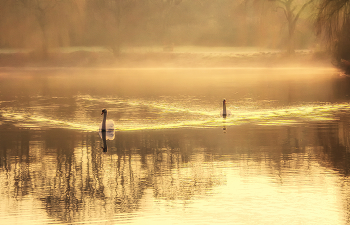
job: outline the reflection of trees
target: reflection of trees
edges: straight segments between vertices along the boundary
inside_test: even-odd
[[[50,217],[66,222],[86,220],[97,217],[111,218],[115,214],[127,212],[132,212],[140,207],[140,201],[145,194],[145,189],[152,189],[156,198],[175,199],[189,199],[195,195],[201,194],[219,182],[212,167],[201,165],[201,162],[208,160],[205,153],[198,155],[196,159],[192,157],[193,143],[182,141],[183,136],[179,133],[172,136],[165,135],[161,132],[145,132],[117,133],[115,140],[109,142],[110,150],[106,153],[101,150],[102,140],[94,133],[81,133],[70,130],[55,129],[44,131],[14,130],[3,136],[0,145],[1,165],[0,174],[8,173],[9,177],[5,179],[1,174],[2,182],[7,183],[6,188],[11,190],[6,198],[20,198],[31,193],[44,204],[47,212]]]
[[[229,132],[223,135],[221,128],[213,129],[182,129],[155,131],[117,132],[114,140],[108,142],[108,152],[102,152],[103,143],[97,133],[79,132],[72,130],[55,129],[44,131],[34,131],[22,129],[9,128],[9,132],[0,135],[0,179],[5,186],[0,187],[1,197],[19,199],[30,194],[41,201],[50,217],[66,222],[87,221],[91,218],[104,218],[110,221],[118,213],[130,213],[140,209],[143,197],[151,190],[154,198],[186,201],[194,197],[203,195],[214,186],[225,183],[224,173],[214,163],[225,159],[239,165],[241,176],[248,176],[253,171],[258,171],[273,178],[277,182],[293,182],[308,176],[312,173],[309,169],[316,160],[326,167],[335,168],[346,176],[350,172],[348,164],[350,143],[349,128],[343,123],[333,122],[325,124],[311,124],[309,128],[302,125],[273,127],[261,129],[249,126],[230,127]],[[291,176],[291,170],[296,176],[292,179],[284,179]]]
[[[328,167],[335,169],[345,176],[350,176],[350,136],[349,134],[350,130],[348,125],[343,121],[349,121],[349,115],[340,115],[340,121],[336,123],[332,123],[328,125],[325,130],[325,124],[319,126],[317,130],[318,140],[317,144],[321,147],[322,151],[322,162]]]
[[[13,180],[9,180],[6,183],[14,188],[9,192],[14,198],[19,200],[30,193],[32,189],[33,182],[31,174],[29,162],[30,161],[29,148],[31,136],[29,131],[25,130],[21,132],[2,132],[0,136],[0,171],[6,173],[7,176],[11,176]]]
[[[193,143],[189,143],[184,139],[180,132],[176,132],[166,135],[162,132],[155,131],[153,132],[136,132],[129,135],[125,133],[117,133],[114,150],[120,159],[129,160],[129,169],[122,168],[118,170],[121,175],[126,171],[130,171],[130,178],[135,179],[140,179],[137,173],[133,173],[131,166],[136,158],[141,164],[140,166],[146,175],[138,182],[145,188],[153,188],[154,196],[158,198],[173,199],[189,199],[193,196],[201,193],[219,182],[214,176],[215,172],[212,168],[197,164],[208,160],[204,157],[205,153],[201,154],[199,158],[193,159]],[[118,168],[120,168],[120,160],[118,160]]]
[[[325,128],[325,124],[320,124],[317,130],[317,134],[318,136],[317,140],[319,145],[321,149],[321,158],[320,162],[322,165],[338,172],[342,178],[340,179],[339,184],[342,193],[341,197],[343,198],[344,211],[349,212],[350,210],[350,191],[349,186],[350,164],[350,128],[347,121],[349,121],[349,115],[345,114],[339,114],[339,121],[330,124]],[[349,213],[347,213],[346,223],[349,223],[350,219]]]
[[[76,162],[73,155],[74,143],[74,138],[71,131],[61,132],[57,130],[45,133],[43,137],[45,141],[45,153],[48,152],[49,154],[43,157],[42,165],[45,171],[42,175],[41,178],[46,185],[44,186],[40,197],[46,206],[49,215],[55,218],[57,218],[63,221],[69,221],[76,214],[82,203],[82,199],[79,198],[78,187],[75,182],[77,178],[75,175],[76,166]]]

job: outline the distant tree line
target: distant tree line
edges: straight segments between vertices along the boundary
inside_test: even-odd
[[[273,48],[281,48],[286,45],[288,37],[288,27],[284,12],[278,9],[278,2],[265,0],[261,1],[253,0],[222,0],[218,1],[206,0],[147,0],[141,1],[129,0],[3,0],[0,12],[0,48],[32,48],[47,52],[49,48],[71,46],[106,46],[117,56],[120,52],[121,46],[128,45],[162,45],[172,43],[176,45],[242,46],[257,46]],[[294,42],[296,48],[305,48],[314,42],[314,31],[309,15],[313,14],[312,9],[306,9],[304,14],[299,15],[298,21],[299,25],[296,29]],[[294,4],[300,0],[293,0]]]
[[[58,47],[85,46],[103,46],[111,50],[115,56],[119,55],[123,46],[178,45],[235,46],[251,46],[284,49],[291,53],[296,49],[315,47],[316,30],[321,37],[326,37],[328,45],[333,52],[337,52],[336,56],[338,60],[344,59],[349,60],[349,34],[349,0],[222,0],[218,1],[206,0],[145,0],[141,1],[133,0],[3,0],[0,9],[0,48],[24,48],[35,49],[46,55],[50,49]]]

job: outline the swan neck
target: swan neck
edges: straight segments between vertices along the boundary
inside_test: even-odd
[[[226,115],[226,104],[227,103],[223,102],[223,114]]]
[[[106,121],[107,113],[104,113],[103,117],[102,126],[102,131],[105,131],[106,129]]]

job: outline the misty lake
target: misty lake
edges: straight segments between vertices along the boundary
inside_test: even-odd
[[[1,68],[0,76],[0,224],[270,224],[348,224],[350,220],[350,79],[331,68],[239,68],[195,69],[66,69],[55,68],[26,69]],[[102,120],[101,112],[104,108],[108,110],[108,118],[114,121],[116,130],[105,140],[99,132],[99,125]],[[220,114],[224,97],[231,115],[224,119]]]

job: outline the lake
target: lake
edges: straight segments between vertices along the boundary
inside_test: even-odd
[[[241,68],[165,69],[153,68],[141,69],[25,68],[21,69],[1,68],[0,76],[0,224],[318,224],[348,224],[350,220],[350,96],[350,79],[331,68]],[[99,131],[102,109],[108,109],[107,119],[114,120],[115,131],[105,134]],[[223,98],[231,114],[225,118],[221,116]]]

